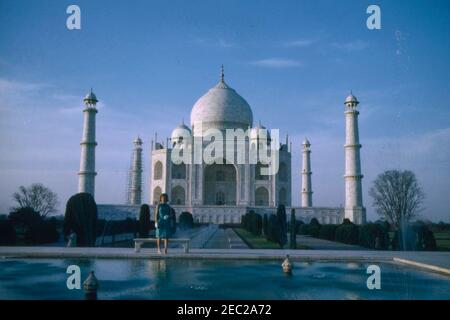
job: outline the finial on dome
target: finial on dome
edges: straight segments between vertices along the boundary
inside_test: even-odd
[[[344,104],[349,105],[355,107],[359,104],[359,103],[358,99],[354,96],[352,90],[350,90],[350,94],[346,97]]]
[[[221,68],[221,82],[224,83],[224,66],[222,63]]]

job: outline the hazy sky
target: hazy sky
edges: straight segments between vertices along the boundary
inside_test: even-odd
[[[245,98],[252,107],[255,120],[270,128],[280,128],[283,136],[287,131],[293,140],[293,205],[299,205],[300,143],[306,135],[312,143],[313,201],[316,206],[339,206],[344,200],[344,100],[350,89],[360,99],[360,128],[364,197],[369,219],[377,219],[367,192],[376,175],[387,169],[409,169],[415,172],[426,194],[424,218],[450,222],[450,1],[444,1],[161,1],[12,1],[0,0],[0,212],[7,213],[12,204],[11,195],[20,185],[42,182],[57,192],[62,205],[77,189],[82,123],[82,98],[92,86],[100,101],[97,119],[97,160],[96,199],[98,203],[124,203],[126,172],[130,162],[133,139],[139,134],[144,139],[145,161],[145,201],[149,200],[149,144],[155,131],[165,138],[183,117],[188,121],[194,102],[219,80],[220,65],[224,63],[226,82]],[[66,7],[75,3],[81,7],[81,30],[66,29]],[[382,30],[368,30],[366,8],[375,3],[381,7]]]

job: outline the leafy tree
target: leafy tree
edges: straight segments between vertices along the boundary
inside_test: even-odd
[[[415,174],[411,171],[389,170],[379,175],[374,182],[372,187],[369,192],[370,195],[373,199],[373,205],[376,209],[378,214],[382,216],[395,226],[398,231],[401,228],[416,217],[421,210],[423,201],[425,196],[416,178]]]
[[[95,246],[96,234],[97,212],[97,206],[94,199],[90,193],[78,193],[71,197],[67,202],[64,220],[64,234],[67,238],[73,231],[77,236],[77,246],[82,247],[91,247]]]
[[[150,208],[147,204],[143,204],[140,208],[139,221],[139,226],[138,231],[140,239],[141,238],[148,238],[149,236],[149,232],[151,228],[150,215]]]
[[[18,205],[11,210],[17,211],[17,210],[28,207],[39,213],[43,217],[56,212],[56,208],[58,204],[57,195],[44,185],[40,183],[35,183],[28,187],[20,186],[19,191],[14,193],[12,197]]]

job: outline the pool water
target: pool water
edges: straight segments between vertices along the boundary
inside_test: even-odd
[[[175,259],[149,260],[74,259],[2,259],[0,263],[0,299],[85,299],[83,290],[68,290],[66,284],[67,277],[66,268],[70,265],[78,265],[81,269],[81,283],[87,277],[90,270],[94,270],[99,281],[98,298],[103,299],[290,299],[424,299],[450,299],[450,278],[394,264],[378,263],[381,270],[381,290],[368,290],[366,283],[368,275],[366,271],[369,264],[353,263],[336,263],[326,262],[304,263],[296,262],[293,274],[289,276],[283,273],[279,262],[269,261],[188,260]]]

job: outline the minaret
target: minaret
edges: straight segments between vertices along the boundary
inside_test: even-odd
[[[310,153],[311,153],[310,142],[305,138],[302,144],[302,173],[301,171],[302,179],[301,202],[301,207],[312,207],[312,191],[311,174],[312,174],[311,170]]]
[[[345,100],[346,133],[345,150],[345,217],[357,224],[362,224],[366,222],[366,217],[365,208],[363,207],[362,192],[362,185],[361,181],[363,177],[361,173],[360,154],[361,145],[359,141],[358,117],[359,113],[357,109],[359,102],[355,96],[351,93]]]
[[[140,205],[142,202],[142,145],[142,141],[138,136],[134,142],[134,146],[132,162],[131,173],[131,182],[130,195],[129,200],[130,198],[130,204],[135,205]]]
[[[79,182],[78,192],[85,192],[89,193],[95,198],[95,178],[96,174],[95,167],[95,147],[97,146],[96,137],[96,114],[97,112],[96,105],[98,101],[92,90],[84,98],[85,107],[83,111],[83,132],[81,144],[81,148],[80,171],[78,172]]]

